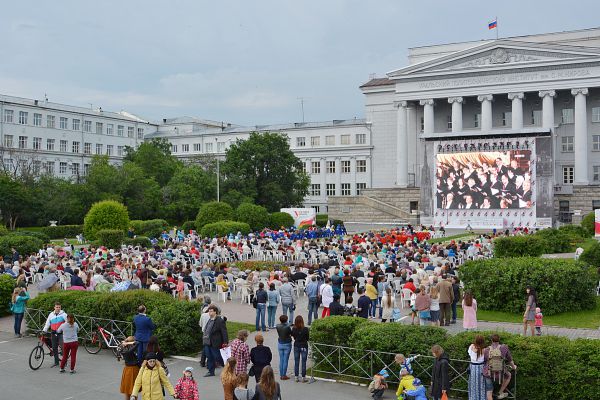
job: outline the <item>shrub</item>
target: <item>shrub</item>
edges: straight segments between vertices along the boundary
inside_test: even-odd
[[[124,238],[123,243],[127,245],[138,246],[140,246],[146,248],[150,248],[151,246],[151,242],[149,238],[145,236],[137,236],[134,238]]]
[[[127,208],[122,204],[116,201],[110,200],[106,200],[93,204],[84,219],[84,230],[86,237],[93,240],[97,238],[97,232],[103,229],[116,229],[125,232],[129,227],[129,218]]]
[[[311,341],[318,343],[337,345],[348,345],[348,339],[355,330],[362,326],[371,323],[368,320],[356,317],[336,316],[327,318],[314,320],[312,323],[310,335]]]
[[[42,228],[42,233],[46,234],[50,239],[54,239],[73,238],[78,235],[84,232],[83,225],[61,225],[59,226],[47,226]]]
[[[581,225],[586,232],[588,236],[594,236],[595,234],[595,212],[591,212],[584,217],[581,222]]]
[[[327,224],[328,218],[328,214],[317,214],[316,217],[316,225],[320,227],[325,227]]]
[[[236,220],[238,221],[247,223],[253,231],[259,231],[270,225],[269,224],[269,214],[266,208],[261,206],[248,203],[242,203],[236,210]]]
[[[9,235],[0,237],[0,255],[4,256],[11,254],[11,248],[14,247],[20,254],[24,256],[33,254],[38,252],[40,248],[44,245],[43,241],[35,237],[29,236],[21,236],[16,234],[14,235]]]
[[[110,249],[120,249],[124,239],[124,234],[121,230],[111,229],[101,229],[96,234],[101,245],[106,247]]]
[[[50,242],[50,240],[49,236],[44,233],[40,232],[31,231],[23,230],[19,230],[17,231],[13,231],[8,234],[8,235],[15,236],[27,236],[37,238],[41,240],[44,244]]]
[[[548,228],[539,231],[534,234],[535,237],[540,237],[546,241],[546,246],[545,253],[549,254],[560,253],[565,253],[574,251],[576,247],[576,244],[582,241],[582,237],[573,231],[573,228],[559,229]]]
[[[181,229],[187,234],[191,230],[196,230],[196,225],[195,221],[186,221],[181,225]]]
[[[0,236],[3,236],[8,234],[9,232],[8,228],[3,224],[0,224]]]
[[[596,273],[589,265],[577,261],[565,259],[543,259],[528,257],[521,258],[479,260],[466,262],[460,269],[460,276],[464,283],[466,289],[471,290],[478,303],[479,308],[487,310],[505,311],[515,313],[523,312],[525,307],[525,290],[527,285],[533,286],[538,294],[538,302],[545,315],[550,315],[570,311],[586,310],[594,308],[595,303],[594,288],[596,284]],[[565,285],[566,278],[569,284]]]
[[[10,313],[8,305],[12,298],[12,293],[15,287],[15,279],[7,274],[2,274],[0,277],[0,316],[6,315]]]
[[[169,225],[167,221],[162,219],[153,219],[151,220],[133,220],[129,222],[129,227],[133,228],[136,235],[141,235],[149,237],[158,238],[162,233],[164,231],[169,229]]]
[[[251,270],[253,271],[258,270],[263,270],[274,271],[276,270],[281,271],[285,271],[289,270],[289,266],[285,265],[280,262],[274,261],[259,261],[248,260],[244,261],[239,261],[228,265],[232,267],[236,267],[242,271]]]
[[[234,219],[234,213],[233,209],[229,204],[222,202],[209,202],[202,205],[197,215],[196,220],[196,229],[199,230],[203,228],[207,224],[225,220],[229,221]]]
[[[243,234],[248,234],[250,231],[250,226],[246,223],[242,222],[232,221],[225,220],[204,225],[201,230],[201,236],[206,237],[214,237],[216,236],[220,237],[225,236],[231,233],[235,234],[240,231]]]
[[[600,243],[596,242],[590,246],[586,249],[584,251],[581,255],[579,260],[585,262],[591,266],[596,268],[600,267]]]
[[[283,227],[288,228],[294,225],[294,221],[293,217],[289,214],[284,212],[275,212],[270,215],[270,220],[269,227],[273,229],[278,229],[283,226]]]
[[[583,226],[579,225],[568,224],[562,226],[557,229],[570,235],[571,237],[575,238],[586,238],[589,236],[587,231]]]

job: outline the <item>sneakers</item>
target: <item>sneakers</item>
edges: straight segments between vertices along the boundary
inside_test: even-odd
[[[502,392],[498,394],[497,399],[503,399],[507,397],[508,397],[508,393],[504,392]]]
[[[295,377],[295,381],[297,384],[300,380],[298,376]]]
[[[215,376],[215,374],[213,373],[211,374],[210,372],[206,372],[208,373],[204,374],[204,377],[207,378],[210,376]]]
[[[60,373],[65,373],[65,369],[63,368],[61,368],[60,371]]]
[[[280,379],[283,380],[289,380],[290,378],[288,376],[284,375],[285,376],[281,376]]]
[[[77,372],[74,370],[70,370],[70,374],[73,374]]]
[[[57,363],[54,364],[50,367],[53,368],[59,366],[59,364]]]
[[[308,383],[309,381],[309,379],[305,377],[303,377],[302,380],[303,383]]]

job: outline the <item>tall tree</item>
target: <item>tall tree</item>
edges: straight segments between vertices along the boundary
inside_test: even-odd
[[[0,193],[3,193],[0,197],[0,215],[9,228],[14,230],[21,216],[29,211],[33,205],[34,199],[33,191],[30,186],[19,180],[13,178],[6,174],[2,173],[0,176]]]
[[[229,190],[234,189],[246,196],[253,198],[256,203],[265,207],[272,212],[284,207],[300,205],[307,193],[310,180],[308,176],[302,171],[300,159],[290,150],[287,136],[277,133],[261,133],[253,132],[247,140],[239,140],[228,149],[225,162],[221,165],[224,178],[224,187]]]
[[[127,146],[126,151],[125,161],[129,161],[133,162],[142,168],[146,177],[153,178],[161,187],[167,184],[177,170],[182,164],[178,159],[171,154],[171,146],[167,139],[161,138],[155,138],[150,141],[142,143],[136,150]]]
[[[194,220],[202,203],[216,199],[216,175],[209,171],[205,171],[200,165],[185,165],[176,172],[167,185],[162,188],[164,205],[162,208],[164,216],[168,219],[181,222],[189,220]]]

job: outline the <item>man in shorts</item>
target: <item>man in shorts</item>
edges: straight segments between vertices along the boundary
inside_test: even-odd
[[[483,373],[485,381],[487,400],[493,400],[493,395],[494,383],[500,383],[500,389],[497,398],[502,399],[506,398],[508,394],[506,390],[511,380],[511,368],[516,371],[517,367],[514,363],[508,346],[500,343],[500,339],[498,334],[491,335],[492,344],[484,350],[484,362]]]

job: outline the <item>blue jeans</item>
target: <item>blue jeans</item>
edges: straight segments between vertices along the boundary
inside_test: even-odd
[[[220,352],[219,349],[216,349],[209,345],[204,345],[204,352],[207,358],[207,365],[208,371],[211,375],[215,373],[215,366],[217,361],[221,360]]]
[[[312,325],[311,324],[314,317],[315,320],[318,319],[318,300],[315,296],[314,298],[309,298],[308,307],[308,325]]]
[[[457,302],[453,302],[452,304],[451,302],[452,319],[452,321],[456,321],[457,317]]]
[[[382,301],[382,297],[378,297],[378,303],[376,304],[379,304],[379,318],[382,319],[382,314],[383,308],[381,307]]]
[[[138,347],[137,352],[138,364],[141,366],[144,356],[144,351],[145,353],[148,342],[144,342],[138,341]]]
[[[274,328],[275,326],[275,320],[277,308],[278,306],[276,305],[274,306],[267,306],[268,316],[268,324],[267,324],[269,328]]]
[[[287,376],[287,370],[288,366],[289,358],[292,348],[292,342],[286,343],[278,343],[278,348],[280,360],[279,363],[279,372],[280,376]]]
[[[369,312],[369,316],[374,317],[376,317],[376,313],[378,301],[377,299],[371,299],[371,306]]]
[[[257,304],[256,313],[256,331],[260,331],[259,326],[259,321],[261,324],[262,330],[266,332],[265,318],[266,308],[266,304],[264,303],[259,303]]]
[[[24,315],[24,313],[14,313],[14,332],[16,335],[20,335],[21,333],[21,328],[22,322]]]
[[[306,367],[308,351],[308,348],[294,346],[294,373],[296,377],[300,377],[299,376],[300,359],[302,363],[301,376],[304,378],[306,375]]]
[[[294,318],[294,311],[293,309],[294,305],[292,304],[283,304],[282,302],[282,311],[283,315],[288,315],[288,322],[289,324],[293,324]]]

